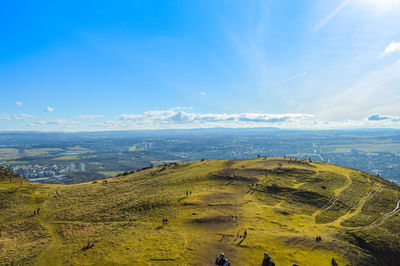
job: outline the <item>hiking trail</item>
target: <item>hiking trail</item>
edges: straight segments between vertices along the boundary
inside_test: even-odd
[[[312,216],[314,219],[321,213],[329,209],[336,203],[340,196],[342,192],[348,188],[352,183],[352,179],[350,178],[348,174],[347,174],[343,176],[345,176],[347,180],[346,184],[335,190],[334,193],[328,203],[326,204],[320,209],[314,212]]]

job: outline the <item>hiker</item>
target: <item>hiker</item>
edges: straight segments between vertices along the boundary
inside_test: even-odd
[[[223,266],[227,266],[228,264],[228,260],[225,258],[224,253],[222,253],[218,256],[217,257],[215,263],[216,265]]]
[[[275,266],[275,264],[271,258],[268,253],[264,253],[264,258],[262,264],[262,266]]]
[[[188,196],[188,191],[186,191],[186,196]]]
[[[34,210],[34,215],[36,215],[36,210]]]
[[[331,261],[332,266],[338,266],[338,265],[335,259],[333,257]]]
[[[192,191],[190,189],[189,194],[192,195]]]
[[[246,238],[247,236],[247,230],[245,229],[243,238]]]
[[[37,214],[40,214],[40,208],[37,209]]]

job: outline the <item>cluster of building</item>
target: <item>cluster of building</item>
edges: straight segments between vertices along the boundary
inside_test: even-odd
[[[142,151],[140,150],[144,151],[152,149],[154,145],[154,143],[142,142],[144,143],[135,144],[129,147],[128,150],[132,152],[133,151]]]
[[[68,164],[60,164],[38,165],[39,164],[31,165],[24,164],[12,165],[3,165],[7,168],[12,171],[29,180],[36,181],[48,179],[53,178],[57,179],[61,179],[65,178],[65,174],[72,172],[81,172],[85,171],[85,163],[81,163],[77,164],[72,163]]]

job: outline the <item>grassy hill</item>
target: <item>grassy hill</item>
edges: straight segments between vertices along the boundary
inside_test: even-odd
[[[0,182],[0,264],[75,265],[101,264],[174,265],[213,265],[217,253],[224,252],[233,265],[261,265],[264,251],[269,253],[277,265],[329,265],[333,256],[340,265],[396,265],[396,258],[400,258],[400,218],[398,210],[400,197],[400,188],[381,178],[355,170],[324,163],[312,163],[283,159],[261,159],[230,161],[199,161],[146,169],[110,179],[74,185],[47,185],[32,183],[22,179],[3,177]],[[89,241],[96,245],[87,251],[80,250]],[[34,210],[41,207],[41,214],[34,216]],[[322,237],[322,242],[314,242],[317,235]],[[168,224],[161,223],[164,218],[168,218]],[[247,238],[239,237],[247,231]]]

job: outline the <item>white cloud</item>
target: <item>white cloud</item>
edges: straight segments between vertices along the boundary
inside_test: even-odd
[[[82,119],[93,119],[102,118],[105,116],[103,115],[78,115],[77,118]]]
[[[367,120],[370,121],[378,122],[383,121],[396,122],[400,122],[400,118],[399,116],[385,115],[374,114],[369,116],[368,115]]]
[[[78,122],[65,119],[55,119],[53,120],[41,120],[32,122],[31,125],[76,125],[81,124]]]
[[[150,127],[153,125],[157,125],[157,127],[163,127],[172,128],[176,126],[188,128],[205,127],[221,127],[225,126],[230,127],[266,126],[274,126],[280,124],[288,124],[295,123],[312,118],[314,115],[304,114],[277,114],[255,113],[236,113],[232,114],[220,113],[221,114],[215,113],[203,114],[178,110],[156,110],[144,112],[143,114],[122,114],[114,118],[120,121],[123,121],[132,126],[138,126],[138,125]]]
[[[167,110],[155,110],[144,112],[140,114],[123,114],[117,117],[113,120],[106,120],[93,123],[84,123],[65,119],[37,120],[34,116],[27,114],[10,114],[0,113],[0,123],[8,123],[14,120],[29,121],[29,126],[32,126],[39,130],[79,131],[84,130],[124,130],[147,129],[175,129],[208,128],[216,127],[237,128],[272,127],[282,128],[303,129],[340,129],[363,128],[400,128],[400,114],[385,114],[375,113],[355,119],[347,117],[341,120],[327,120],[312,114],[298,113],[271,114],[267,113],[200,113],[184,111],[180,109],[175,108]]]
[[[127,126],[119,121],[107,120],[107,121],[91,124],[88,126],[90,127],[102,129],[123,129]]]
[[[36,117],[32,115],[28,114],[19,114],[17,115],[13,115],[15,120],[23,120],[27,121],[35,119]]]
[[[20,107],[23,106],[23,103],[19,101],[17,101],[16,104],[16,106]]]
[[[0,114],[0,120],[11,120],[11,115],[7,114]]]
[[[199,93],[201,94],[199,95],[205,96],[206,94],[207,93],[203,91]]]
[[[330,21],[348,4],[349,4],[350,0],[344,0],[342,3],[324,18],[314,27],[314,31],[316,32],[320,30]]]
[[[45,110],[47,112],[53,112],[54,110],[54,108],[50,107],[46,107]]]
[[[400,51],[400,42],[397,42],[393,41],[385,48],[384,52],[385,54],[390,53],[397,51]]]
[[[23,120],[27,121],[35,119],[35,116],[28,114],[7,114],[3,113],[1,114],[0,115],[0,120]]]
[[[381,127],[394,128],[400,128],[400,116],[386,115],[370,115],[362,117],[359,119],[345,119],[336,121],[322,120],[318,120],[316,116],[312,114],[296,113],[279,114],[259,113],[235,113],[231,114],[223,113],[211,113],[205,114],[175,110],[156,110],[145,112],[141,114],[123,114],[116,117],[114,121],[107,121],[103,123],[98,123],[91,126],[113,129],[161,129],[172,128],[176,129],[193,128],[207,128],[216,127],[239,128],[264,127],[294,128],[307,129],[335,129],[358,128],[377,128]]]

